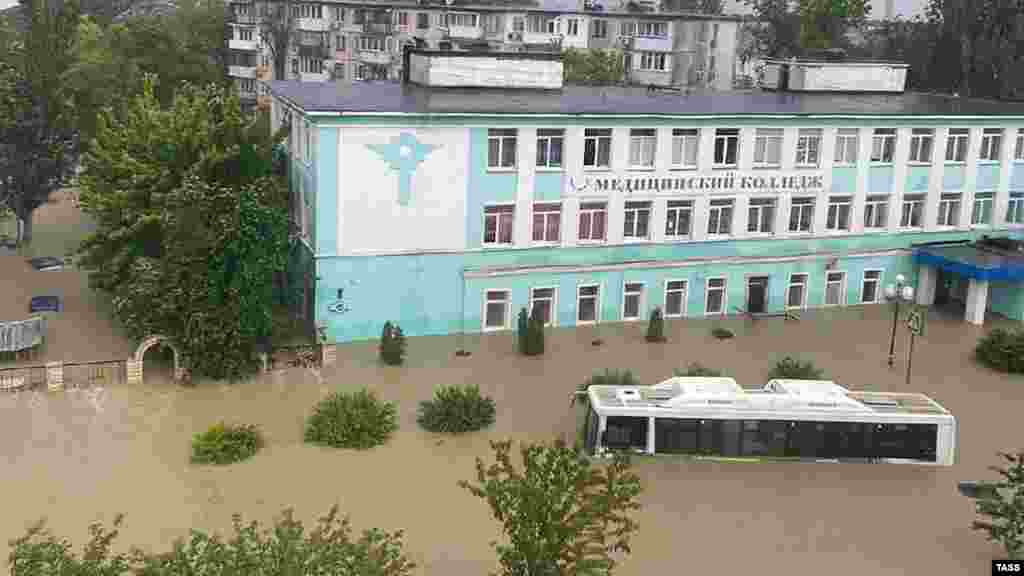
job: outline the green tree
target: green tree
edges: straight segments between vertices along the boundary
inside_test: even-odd
[[[845,47],[849,44],[845,36],[851,28],[862,28],[871,10],[870,0],[743,0],[754,12],[757,22],[746,27],[745,32],[752,35],[754,42],[740,56],[742,60],[749,60],[753,55],[749,53],[755,50],[756,56],[771,58],[786,58],[802,54],[805,50]]]
[[[801,20],[801,46],[805,49],[825,49],[846,45],[844,38],[850,27],[860,28],[871,11],[870,0],[798,0],[798,10]]]
[[[982,521],[973,521],[972,528],[986,533],[989,540],[1001,544],[1010,559],[1021,559],[1024,552],[1024,451],[1013,454],[1000,452],[1000,457],[1006,461],[1007,467],[992,466],[989,468],[1002,476],[1002,480],[988,485],[990,489],[987,496],[978,499],[976,503],[977,513],[989,519]]]
[[[287,67],[289,55],[289,48],[294,45],[297,29],[295,18],[296,3],[292,0],[274,0],[266,4],[259,25],[260,42],[269,50],[273,65],[273,78],[278,81],[287,78]]]
[[[611,575],[616,565],[615,554],[630,552],[630,540],[637,530],[637,523],[629,516],[640,508],[638,498],[642,490],[639,477],[631,471],[629,458],[618,454],[609,465],[593,465],[579,448],[569,448],[561,440],[549,445],[532,444],[521,447],[522,469],[512,462],[511,441],[491,442],[496,462],[488,466],[477,457],[475,482],[460,481],[459,485],[487,503],[493,515],[502,524],[507,543],[491,543],[496,549],[503,576],[551,576],[575,574]]]
[[[270,529],[265,529],[257,522],[244,524],[238,514],[233,517],[233,536],[228,538],[195,530],[187,540],[178,540],[170,551],[160,554],[152,554],[136,550],[130,554],[112,553],[111,548],[118,535],[124,516],[117,516],[110,531],[97,523],[90,527],[90,540],[80,555],[74,553],[68,541],[55,538],[41,522],[29,529],[27,534],[11,542],[10,564],[12,575],[55,574],[89,576],[167,576],[183,574],[244,574],[254,576],[277,576],[285,574],[329,574],[341,576],[411,576],[416,565],[405,554],[402,530],[390,533],[377,529],[364,530],[357,538],[348,518],[339,516],[336,505],[310,531],[287,510],[274,523]]]
[[[528,323],[528,355],[542,355],[545,350],[545,344],[544,321],[540,307],[533,307]]]
[[[385,364],[394,366],[403,364],[406,351],[406,341],[403,333],[401,327],[388,321],[384,324],[380,345],[380,358]]]
[[[664,334],[664,319],[660,308],[655,308],[651,313],[645,338],[649,342],[663,342],[667,340]]]
[[[529,316],[525,307],[522,307],[518,315],[517,320],[516,339],[517,337],[517,349],[520,354],[527,355],[530,347],[529,340]]]
[[[563,73],[565,83],[596,85],[615,84],[622,83],[625,79],[624,59],[621,50],[584,49],[567,48],[562,51]]]

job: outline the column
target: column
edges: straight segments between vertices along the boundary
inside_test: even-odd
[[[1014,127],[1004,129],[1002,145],[1000,152],[1000,172],[998,186],[993,197],[993,213],[991,221],[993,227],[999,224],[1005,225],[1006,212],[1008,207],[1010,180],[1014,163],[1013,158],[1017,132]]]
[[[816,211],[814,229],[816,234],[824,233],[827,217],[829,196],[832,196],[832,183],[833,175],[832,170],[837,128],[826,128],[821,130],[821,139],[819,151],[820,157],[817,172],[822,175],[822,188],[819,197],[821,208]],[[851,207],[851,212],[855,210],[856,196]],[[851,219],[855,215],[851,214]]]
[[[856,182],[853,220],[851,229],[855,233],[864,233],[864,227],[863,212],[867,194],[867,180],[869,172],[872,130],[868,128],[858,129],[856,165]],[[894,201],[890,199],[889,219],[892,215]]]
[[[646,453],[653,455],[655,452],[656,447],[655,422],[655,418],[651,416],[648,420],[647,440]]]
[[[934,133],[932,156],[929,174],[929,182],[925,200],[924,213],[925,230],[932,230],[937,228],[938,208],[941,195],[944,191],[944,171],[945,145],[948,138],[948,128],[937,128]],[[968,189],[961,191],[961,212],[959,220],[962,226],[965,222],[964,214],[969,225],[970,211],[965,209],[969,206]]]
[[[972,199],[976,191],[977,185],[978,157],[980,153],[982,130],[972,128],[969,132],[967,155],[965,161],[965,175],[962,196],[963,203],[962,208],[964,210],[968,198]],[[993,223],[997,222],[996,217],[998,213],[994,211],[996,210],[1000,196],[997,192],[993,199]],[[967,224],[969,225],[970,212],[966,210],[967,218]],[[965,212],[961,212],[962,217]]]
[[[988,282],[984,280],[979,280],[972,278],[969,280],[965,315],[965,320],[970,323],[977,325],[983,325],[987,303],[988,289]]]
[[[566,127],[563,149],[564,182],[562,194],[561,237],[561,246],[570,247],[577,243],[578,225],[578,210],[579,202],[575,191],[569,183],[573,181],[581,186],[586,176],[583,169],[584,127]]]
[[[64,383],[63,362],[57,361],[55,362],[48,362],[46,365],[46,381],[48,390],[53,391],[64,389]]]
[[[916,300],[918,305],[927,306],[931,306],[934,302],[936,288],[938,277],[937,270],[932,266],[921,264],[918,269]]]
[[[905,187],[910,144],[911,130],[907,128],[897,128],[892,167],[893,167],[893,178],[890,188],[890,196],[892,201],[889,214],[888,231],[899,230],[902,213],[902,203],[903,197],[906,192]],[[922,224],[925,224],[926,214],[922,214]],[[870,147],[868,160],[870,164]]]
[[[534,177],[536,169],[536,128],[520,128],[518,132],[517,155],[518,173],[513,238],[513,246],[520,247],[530,246],[531,240],[532,205],[534,182]]]
[[[608,245],[621,244],[623,239],[624,201],[633,194],[621,190],[617,191],[613,190],[608,192],[607,207],[607,224],[606,238]],[[630,128],[617,127],[613,129],[612,146],[612,157],[611,161],[613,174],[621,174],[627,178],[635,175],[629,172]]]

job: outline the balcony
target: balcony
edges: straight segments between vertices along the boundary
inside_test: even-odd
[[[299,45],[297,51],[299,56],[301,57],[317,59],[326,59],[330,58],[330,51],[325,44],[319,44]]]
[[[371,64],[390,64],[392,60],[390,52],[382,51],[358,51],[358,57],[359,61]]]
[[[258,33],[254,32],[253,36],[254,40],[242,40],[233,38],[229,40],[229,50],[250,51],[258,51],[260,47],[260,43],[258,39]]]
[[[455,39],[480,39],[484,37],[483,29],[478,26],[455,26],[453,25],[448,27],[448,36]]]
[[[230,65],[228,68],[228,76],[235,78],[250,78],[255,79],[257,76],[257,66],[242,66]]]
[[[230,12],[227,19],[229,23],[248,25],[255,25],[259,24],[259,18],[253,14],[238,14]]]
[[[363,30],[364,34],[387,35],[393,34],[392,33],[394,26],[389,22],[382,22],[378,21],[374,22],[363,22]]]
[[[301,30],[317,32],[323,32],[331,30],[330,22],[328,19],[320,18],[296,18],[296,25],[297,29]]]
[[[557,34],[545,32],[531,32],[527,31],[522,33],[522,42],[526,44],[531,44],[535,45],[540,44],[551,44],[558,38]]]
[[[638,36],[633,39],[632,49],[638,51],[669,52],[673,52],[673,40],[669,37],[642,37]]]

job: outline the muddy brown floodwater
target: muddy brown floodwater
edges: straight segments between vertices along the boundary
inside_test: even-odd
[[[474,457],[489,457],[490,439],[543,440],[571,434],[573,418],[567,401],[576,384],[599,368],[630,368],[647,384],[670,376],[672,369],[696,361],[726,371],[745,386],[761,385],[771,364],[787,352],[813,361],[832,378],[849,388],[903,391],[906,338],[901,327],[896,371],[885,366],[891,317],[885,306],[815,312],[792,324],[771,318],[750,326],[737,319],[669,321],[667,345],[646,344],[642,324],[599,327],[605,346],[593,348],[594,330],[554,330],[543,358],[518,358],[510,335],[465,338],[472,357],[454,358],[459,343],[455,337],[410,338],[407,365],[396,368],[377,366],[374,343],[341,346],[337,366],[320,373],[295,369],[232,386],[203,383],[190,390],[151,378],[142,386],[0,396],[0,537],[20,536],[28,524],[44,515],[55,532],[82,546],[89,523],[127,513],[120,545],[163,550],[192,527],[226,531],[233,513],[266,522],[287,506],[309,522],[337,503],[357,526],[407,530],[407,549],[425,575],[480,576],[496,566],[488,542],[500,534],[485,505],[455,484],[472,477]],[[969,362],[971,346],[983,331],[935,313],[917,347],[912,391],[926,392],[959,418],[960,461],[949,469],[894,465],[697,462],[668,457],[638,459],[637,466],[645,487],[633,555],[622,565],[619,575],[741,573],[860,576],[985,574],[1000,550],[968,527],[975,517],[972,502],[956,494],[956,481],[994,478],[986,467],[997,462],[995,451],[1021,449],[1024,379],[987,372]],[[399,405],[401,428],[389,444],[363,453],[304,446],[300,431],[311,406],[328,391],[368,386]],[[476,383],[497,400],[498,418],[492,430],[446,440],[417,429],[414,411],[438,384]],[[251,460],[224,468],[189,466],[189,437],[221,419],[255,423],[264,429],[269,445]],[[718,342],[708,332],[718,322],[736,330],[736,339]]]

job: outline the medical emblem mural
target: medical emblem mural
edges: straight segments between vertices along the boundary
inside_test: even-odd
[[[387,144],[367,144],[366,147],[377,153],[390,169],[396,172],[398,176],[398,204],[402,206],[409,206],[411,199],[412,176],[420,164],[425,161],[428,155],[440,147],[439,145],[423,144],[412,133],[402,133],[395,137]]]

